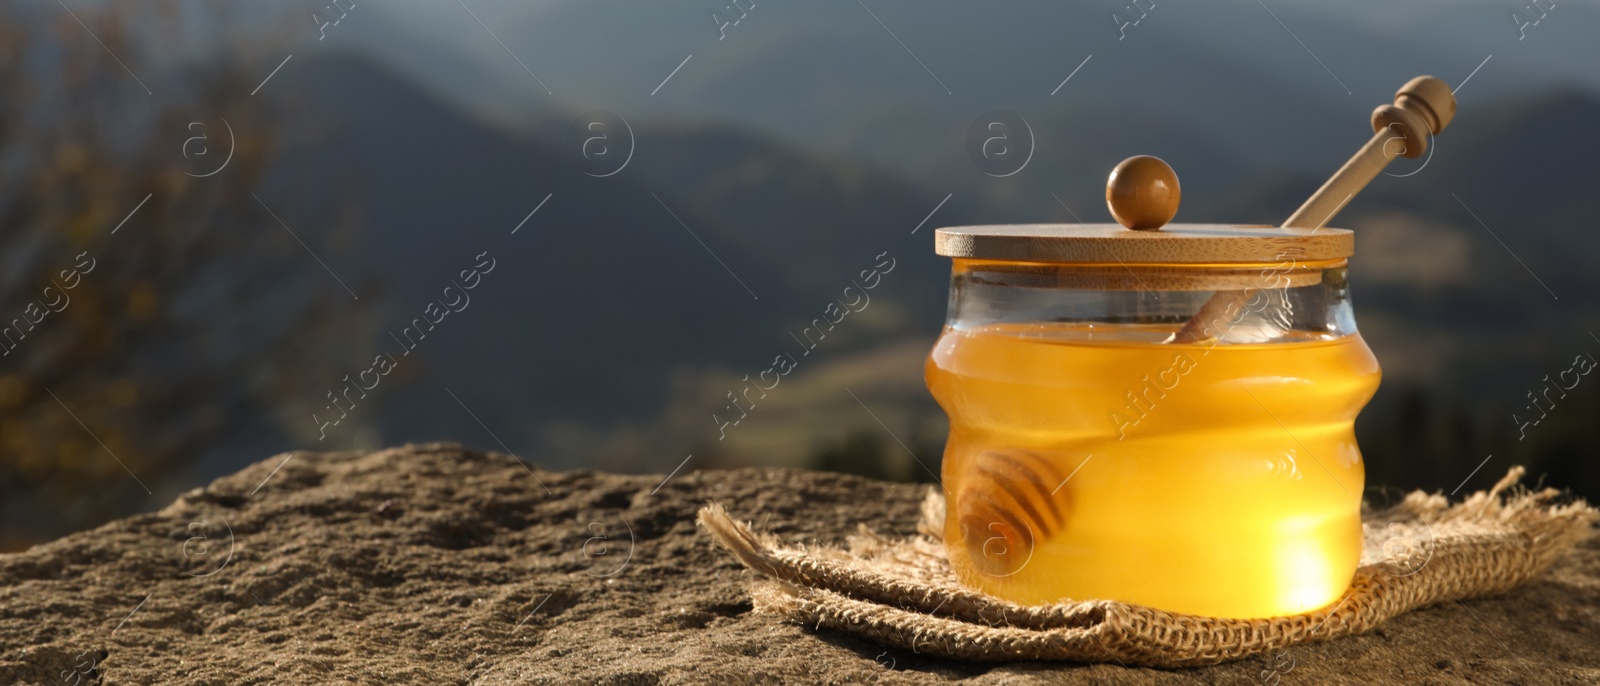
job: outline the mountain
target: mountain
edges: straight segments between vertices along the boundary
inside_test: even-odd
[[[1076,5],[1036,1],[993,6],[948,2],[835,2],[803,5],[757,4],[738,23],[718,28],[704,6],[690,2],[555,2],[532,4],[481,0],[469,4],[506,46],[504,50],[457,7],[407,3],[373,10],[421,41],[453,45],[479,62],[481,69],[425,78],[462,96],[465,105],[515,127],[525,105],[548,105],[552,98],[615,110],[633,119],[685,118],[722,120],[812,148],[869,160],[908,175],[939,168],[919,164],[929,148],[947,149],[959,161],[963,130],[980,112],[1006,108],[1030,116],[1052,107],[1117,106],[1130,115],[1181,112],[1184,120],[1254,166],[1314,170],[1339,162],[1345,148],[1335,133],[1344,122],[1359,122],[1409,77],[1429,72],[1457,85],[1473,77],[1462,97],[1468,105],[1543,91],[1564,82],[1600,90],[1600,74],[1586,67],[1596,55],[1587,29],[1600,21],[1600,8],[1566,4],[1520,34],[1499,2],[1430,0],[1402,7],[1368,1],[1333,5],[1298,1],[1161,4],[1136,14],[1125,5]],[[406,40],[369,40],[385,53],[400,53]],[[531,82],[524,65],[550,87],[553,96]]]
[[[1512,431],[1532,392],[1581,354],[1598,353],[1595,255],[1600,112],[1594,5],[1561,3],[1536,25],[1515,29],[1506,6],[1486,0],[1319,4],[1299,0],[1177,4],[1112,5],[924,2],[755,3],[736,24],[716,27],[706,5],[674,0],[556,2],[362,3],[320,41],[301,7],[250,5],[204,40],[166,46],[129,73],[169,73],[217,46],[264,55],[260,101],[302,108],[323,126],[279,131],[286,157],[258,193],[317,256],[306,255],[310,278],[347,281],[378,328],[282,383],[294,391],[281,410],[209,455],[199,469],[209,479],[275,448],[361,446],[449,438],[536,455],[549,464],[668,471],[694,452],[695,465],[762,461],[851,467],[903,451],[936,468],[942,421],[920,385],[920,360],[942,321],[949,263],[930,249],[933,228],[960,223],[1106,221],[1101,189],[1111,165],[1132,154],[1156,154],[1174,164],[1186,190],[1177,221],[1280,222],[1370,135],[1368,114],[1410,76],[1431,72],[1462,88],[1460,114],[1426,161],[1400,161],[1346,208],[1336,223],[1359,233],[1352,271],[1360,327],[1386,370],[1386,382],[1358,426],[1377,481],[1432,488],[1466,475],[1483,452],[1530,461],[1600,494],[1600,477],[1571,466],[1600,446],[1597,384],[1584,386],[1526,441]],[[724,442],[714,422],[747,375],[756,375],[885,251],[897,261],[868,308],[845,322]],[[321,442],[316,416],[332,419],[327,398],[383,354],[401,354],[396,338],[487,252],[497,265],[472,292],[471,308],[450,315]],[[990,177],[969,155],[971,131],[993,110],[1027,122],[1029,163],[1012,176]],[[583,116],[615,111],[611,144],[631,152],[627,166],[604,178],[585,173]],[[335,235],[325,227],[333,210],[364,216],[361,235]]]
[[[932,254],[930,232],[939,225],[1001,221],[1070,221],[1055,192],[1087,221],[1103,221],[1098,184],[1119,155],[1150,151],[1175,160],[1188,191],[1180,220],[1277,221],[1294,209],[1328,172],[1258,173],[1229,147],[1208,142],[1176,112],[1121,116],[1114,106],[1033,115],[1040,148],[1077,145],[1076,154],[1037,158],[1039,173],[992,180],[967,163],[968,185],[940,185],[901,176],[870,162],[800,148],[755,130],[721,124],[630,120],[635,154],[620,173],[600,179],[582,173],[574,103],[528,110],[518,131],[490,125],[364,57],[335,53],[307,60],[274,85],[329,122],[317,145],[299,150],[264,196],[293,210],[296,188],[344,185],[358,190],[369,229],[349,251],[323,256],[336,274],[373,276],[387,285],[371,306],[384,312],[371,354],[394,350],[391,338],[485,249],[498,259],[467,311],[448,317],[417,350],[407,383],[382,386],[329,440],[399,442],[452,436],[538,455],[552,463],[668,471],[692,452],[712,465],[764,459],[804,465],[809,454],[848,454],[854,437],[888,428],[935,470],[942,420],[920,387],[920,360],[942,320],[949,261]],[[1588,127],[1600,106],[1582,89],[1488,103],[1464,111],[1415,175],[1381,177],[1336,222],[1359,233],[1352,273],[1361,328],[1389,374],[1363,429],[1375,446],[1399,429],[1387,424],[1420,389],[1456,403],[1443,411],[1501,422],[1549,366],[1582,351],[1583,320],[1597,311],[1592,271],[1581,266],[1594,238],[1568,229],[1593,210],[1591,158],[1600,140]],[[845,323],[724,442],[712,418],[776,355],[796,350],[794,336],[885,250],[897,261],[867,311]],[[304,402],[282,418],[302,442],[315,439],[309,416],[343,375],[366,367],[364,357],[318,369]],[[1458,478],[1456,457],[1434,459],[1424,478]],[[1338,137],[1346,152],[1366,137],[1358,120]],[[1413,485],[1425,476],[1394,471],[1385,478]],[[1402,175],[1422,164],[1402,159],[1392,170]],[[1562,297],[1551,299],[1524,264]],[[1496,232],[1485,231],[1452,193]],[[1072,135],[1088,125],[1108,135]]]
[[[450,315],[417,347],[409,383],[381,386],[329,434],[348,442],[360,434],[387,443],[449,436],[490,438],[485,426],[515,451],[547,444],[548,433],[569,425],[599,426],[654,414],[664,405],[672,378],[694,368],[765,369],[775,353],[794,347],[790,334],[809,323],[885,251],[896,259],[896,271],[873,296],[880,323],[841,331],[828,345],[841,351],[870,344],[869,332],[936,331],[943,309],[947,264],[932,255],[928,230],[910,232],[942,199],[857,164],[805,155],[758,136],[727,129],[636,129],[634,157],[620,173],[600,179],[585,174],[575,154],[582,140],[515,136],[492,129],[368,59],[336,53],[307,60],[277,77],[274,87],[326,124],[314,143],[292,152],[280,177],[260,192],[294,227],[307,189],[352,188],[368,229],[350,249],[320,256],[345,282],[368,278],[385,284],[380,295],[361,298],[384,313],[369,354],[333,363],[309,384],[304,403],[285,411],[283,421],[302,440],[316,440],[313,411],[326,419],[324,394],[369,365],[371,355],[403,351],[393,338],[456,278],[486,250],[497,260],[465,311]],[[572,130],[555,110],[528,114],[543,131]],[[953,202],[940,210],[941,221],[977,220]],[[581,465],[589,455],[556,457]]]

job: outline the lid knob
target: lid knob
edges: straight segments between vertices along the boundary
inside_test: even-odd
[[[1160,158],[1146,155],[1139,155],[1124,160],[1113,169],[1108,179],[1106,191],[1107,204],[1113,217],[1126,228],[1134,230],[1158,230],[1175,216],[1181,197],[1179,182],[1173,169]]]

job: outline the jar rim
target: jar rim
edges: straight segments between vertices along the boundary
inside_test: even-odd
[[[1013,262],[1088,264],[1096,263],[1193,265],[1210,264],[1270,264],[1290,260],[1301,262],[1345,259],[1354,254],[1353,232],[1336,228],[1293,228],[1258,225],[1212,224],[1169,224],[1158,230],[1134,231],[1115,224],[1014,224],[942,227],[935,231],[935,253],[948,257]]]
[[[1321,283],[1327,270],[1345,268],[1349,261],[1342,259],[1309,261],[1286,259],[1273,263],[1172,264],[1152,263],[1049,263],[953,258],[954,277],[976,277],[982,282],[1039,288],[1114,291],[1209,291],[1304,287]]]

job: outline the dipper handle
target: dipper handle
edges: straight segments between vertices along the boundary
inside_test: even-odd
[[[1438,134],[1450,123],[1456,112],[1456,102],[1451,87],[1433,76],[1419,76],[1406,83],[1397,93],[1393,104],[1379,106],[1372,115],[1373,137],[1284,223],[1283,227],[1316,229],[1323,227],[1396,156],[1418,157],[1426,153],[1429,136]],[[1237,291],[1219,291],[1213,294],[1174,336],[1171,342],[1190,343],[1203,340],[1209,335],[1204,328],[1249,300],[1255,289]]]
[[[1411,80],[1397,92],[1394,103],[1379,106],[1372,114],[1374,136],[1284,223],[1284,227],[1317,228],[1325,226],[1353,195],[1359,192],[1396,156],[1421,157],[1427,150],[1429,136],[1439,134],[1453,120],[1457,105],[1451,88],[1440,79],[1430,76],[1421,76]]]

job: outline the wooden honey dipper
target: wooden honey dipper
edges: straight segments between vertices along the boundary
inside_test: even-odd
[[[1320,229],[1398,155],[1414,159],[1426,153],[1430,136],[1439,134],[1453,119],[1457,106],[1451,87],[1433,76],[1419,76],[1398,90],[1393,104],[1380,105],[1372,114],[1373,137],[1283,223],[1282,227]],[[1136,230],[1157,230],[1174,216],[1180,196],[1177,180],[1170,167],[1157,158],[1143,156],[1127,159],[1110,174],[1106,194],[1111,213],[1125,228]],[[1216,291],[1173,337],[1173,343],[1190,343],[1206,339],[1205,325],[1223,318],[1250,298],[1253,290]]]

